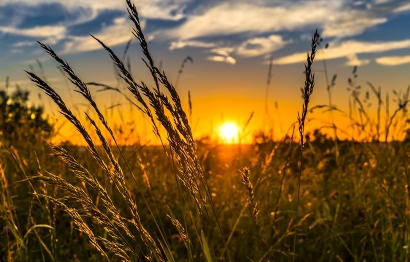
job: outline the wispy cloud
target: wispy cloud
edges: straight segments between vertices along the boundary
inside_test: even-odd
[[[207,57],[208,60],[218,62],[224,62],[232,65],[236,64],[236,59],[231,56],[233,55],[231,55],[235,50],[235,48],[231,47],[217,47],[219,48],[214,48],[208,51],[211,53],[213,53],[213,55]]]
[[[126,6],[125,1],[112,0],[96,1],[60,0],[1,0],[0,6],[3,6],[13,4],[23,4],[29,6],[36,6],[50,4],[59,4],[61,5],[70,12],[77,12],[81,10],[93,10],[92,14],[96,14],[105,10],[114,10],[123,11],[125,14]],[[184,8],[189,1],[187,0],[140,0],[134,2],[141,14],[145,18],[153,18],[167,20],[178,20],[184,17],[182,12]]]
[[[209,51],[218,55],[224,56],[228,56],[233,52],[234,52],[235,49],[231,47],[220,47],[212,49]]]
[[[374,4],[383,4],[391,2],[391,0],[374,0]]]
[[[0,26],[0,31],[4,34],[10,34],[23,36],[40,39],[38,38],[46,39],[45,43],[46,42],[51,44],[55,43],[61,39],[66,35],[66,28],[63,26],[56,25],[58,26],[37,26],[30,28],[26,28],[22,29],[13,27],[8,27]]]
[[[231,35],[252,32],[253,34],[272,33],[284,30],[289,31],[306,28],[315,27],[323,28],[323,35],[331,37],[342,37],[356,35],[361,33],[367,29],[388,21],[384,16],[389,12],[389,9],[377,10],[370,5],[364,8],[352,5],[351,1],[334,1],[323,1],[319,4],[314,1],[285,1],[273,4],[268,1],[262,1],[262,4],[250,4],[241,2],[231,1],[221,3],[199,13],[187,15],[185,23],[174,29],[165,31],[164,35],[170,38],[189,39],[211,36]]]
[[[299,42],[298,37],[283,34],[290,32],[305,32],[319,28],[323,36],[335,41],[326,52],[326,59],[345,57],[348,64],[357,63],[365,64],[371,61],[357,58],[362,53],[374,53],[403,48],[394,45],[408,43],[402,41],[378,43],[364,42],[351,40],[342,42],[348,37],[359,35],[368,29],[388,22],[389,15],[410,10],[409,0],[381,0],[363,1],[347,0],[313,1],[256,0],[252,2],[235,0],[197,2],[193,0],[139,0],[134,1],[143,20],[150,24],[148,33],[157,40],[169,43],[169,50],[188,48],[202,48],[205,52],[210,53],[209,60],[227,62],[232,64],[236,62],[236,58],[261,56],[282,49],[287,45]],[[83,34],[91,33],[111,46],[125,43],[131,37],[130,24],[126,24],[126,8],[125,1],[113,0],[89,1],[67,0],[0,0],[0,9],[5,6],[17,6],[20,16],[6,25],[0,23],[0,33],[17,35],[43,41],[49,44],[62,44],[65,53],[90,51],[101,48],[92,38]],[[49,25],[34,25],[22,27],[25,18],[31,16],[30,9],[37,6],[37,12],[41,12],[41,5],[59,4],[67,14],[66,18]],[[96,24],[94,31],[77,33],[82,24],[92,21],[108,10],[118,17],[110,20],[106,25]],[[282,64],[300,62],[305,60],[306,53],[298,53],[275,60],[275,64]],[[12,47],[24,47],[27,39],[19,39],[20,43],[11,43]],[[155,24],[157,19],[172,22],[163,27],[164,23]]]
[[[166,31],[164,35],[171,38],[186,39],[191,39],[200,37],[228,35],[251,32],[254,33],[261,33],[272,32],[285,29],[288,30],[305,27],[311,25],[318,25],[331,12],[333,13],[340,9],[340,1],[331,1],[323,2],[323,5],[318,5],[310,1],[296,4],[279,5],[274,7],[264,6],[252,4],[231,2],[219,4],[206,10],[201,13],[187,16],[186,22],[177,28]]]
[[[186,40],[182,40],[178,41],[175,41],[171,42],[169,49],[170,50],[181,49],[187,47],[193,47],[208,48],[212,48],[216,46],[216,44],[215,43],[199,41],[190,40],[192,41]]]
[[[122,19],[114,19],[113,24],[109,26],[103,27],[101,31],[97,32],[94,36],[109,46],[113,46],[127,42],[133,35],[130,29],[130,22],[126,18]],[[76,37],[71,37],[65,44],[62,53],[75,53],[96,50],[101,49],[101,45],[94,39],[90,36],[86,36]],[[142,28],[146,24],[142,21]]]
[[[396,42],[380,43],[361,42],[352,40],[343,42],[346,38],[362,34],[366,30],[388,22],[388,14],[398,10],[406,10],[408,4],[402,1],[389,2],[385,0],[365,1],[324,1],[319,5],[314,1],[279,1],[274,4],[270,1],[261,0],[251,4],[241,1],[232,1],[228,0],[186,15],[185,22],[175,28],[164,30],[159,29],[156,34],[163,39],[178,39],[171,42],[170,50],[188,47],[195,47],[207,49],[224,48],[233,48],[227,55],[234,54],[240,57],[253,57],[277,51],[294,42],[291,38],[284,40],[282,33],[313,28],[321,29],[323,37],[333,39],[335,43],[342,42],[342,44],[336,44],[330,49],[326,51],[326,58],[330,59],[342,57],[347,58],[347,64],[365,65],[369,63],[370,59],[358,59],[358,53],[374,53],[403,48],[401,44],[407,45],[407,42],[401,43]],[[275,60],[276,64],[283,64],[300,62],[305,60],[306,53],[299,53]],[[225,43],[220,40],[233,35],[237,40],[233,42]],[[208,58],[213,61],[221,61],[221,56]]]
[[[352,54],[348,56],[347,57],[348,61],[347,61],[346,65],[351,66],[360,66],[365,65],[370,63],[370,59],[359,59],[356,54]]]
[[[326,59],[333,59],[345,57],[350,60],[359,54],[370,53],[375,53],[386,52],[386,51],[402,49],[410,47],[410,39],[408,40],[397,41],[377,42],[368,42],[351,40],[336,44],[332,45],[332,42],[329,48],[324,52],[318,52],[315,59],[322,60],[324,55]],[[300,53],[296,53],[288,56],[282,57],[273,61],[276,64],[290,64],[295,63],[302,62],[306,60],[306,53],[302,52]]]
[[[383,23],[387,22],[387,18],[381,18],[369,16],[361,16],[366,13],[362,11],[352,11],[348,12],[344,12],[337,14],[331,15],[328,22],[323,25],[323,36],[328,37],[335,37],[339,38],[344,37],[357,35],[363,33],[367,29]]]
[[[232,44],[229,46],[227,46],[222,42],[215,43],[192,40],[183,40],[171,42],[169,49],[171,50],[180,49],[187,47],[205,48],[209,52],[217,55],[208,57],[208,60],[222,62],[220,61],[226,62],[231,64],[235,64],[236,60],[230,55],[233,54],[243,57],[253,57],[263,55],[278,50],[282,48],[291,41],[285,41],[281,36],[277,35],[271,35],[267,37],[256,37],[248,39],[238,44]]]
[[[249,39],[244,42],[240,45],[238,47],[236,51],[237,54],[250,57],[257,56],[272,52],[280,49],[284,47],[284,46],[291,41],[284,41],[281,36],[277,35],[271,35],[267,37],[258,37]]]
[[[18,47],[33,46],[35,43],[35,41],[20,41],[22,42],[17,42],[13,44],[13,47]]]
[[[218,62],[224,62],[229,64],[233,64],[232,65],[236,63],[236,61],[233,57],[229,56],[226,56],[219,55],[215,56],[210,56],[209,55],[208,60]]]
[[[394,66],[410,63],[410,56],[388,56],[386,57],[380,57],[375,59],[375,61],[379,64],[387,66]]]
[[[403,5],[398,7],[393,10],[394,13],[398,13],[408,11],[410,10],[410,3],[406,3],[408,4],[403,4]]]
[[[60,0],[2,0],[0,3],[0,9],[6,6],[16,10],[18,19],[14,19],[11,21],[3,21],[0,25],[0,36],[6,34],[18,36],[22,36],[50,44],[64,43],[64,53],[89,51],[101,48],[91,37],[82,35],[93,34],[111,46],[124,43],[129,40],[131,36],[131,24],[126,24],[127,18],[125,1],[112,0],[96,1]],[[135,3],[143,21],[147,19],[178,20],[184,17],[183,11],[188,0],[140,0]],[[64,12],[65,19],[61,19],[57,22],[51,22],[47,25],[36,25],[35,23],[29,27],[26,25],[22,26],[26,19],[36,17],[42,17],[42,20],[47,19],[48,14],[44,14],[42,7],[51,4],[58,4],[61,8],[60,12]],[[81,32],[80,36],[77,31],[71,30],[73,26],[77,26],[95,20],[99,14],[109,11],[116,11],[118,16],[118,10],[124,14],[119,18],[113,19],[111,24],[96,24],[97,29],[91,32]],[[11,46],[18,47],[24,47],[21,44],[11,43]],[[35,10],[35,12],[30,13],[30,10]]]

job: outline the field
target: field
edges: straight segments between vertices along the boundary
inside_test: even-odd
[[[305,133],[310,110],[327,110],[326,117],[339,110],[330,103],[331,83],[328,88],[329,100],[327,105],[314,108],[309,104],[315,82],[312,67],[321,38],[317,32],[312,36],[311,48],[306,61],[300,113],[289,134],[277,141],[265,132],[256,133],[251,144],[223,144],[208,138],[193,139],[189,117],[182,108],[178,93],[165,74],[158,69],[149,51],[135,7],[127,0],[130,17],[134,24],[135,35],[145,56],[144,61],[153,78],[154,86],[149,86],[133,77],[128,69],[112,50],[97,39],[110,56],[128,89],[127,96],[151,123],[151,130],[163,141],[160,146],[138,144],[121,145],[123,134],[113,129],[94,100],[88,87],[52,48],[40,43],[41,47],[53,58],[91,107],[92,112],[79,117],[76,110],[68,108],[58,93],[41,78],[32,72],[27,72],[28,77],[57,105],[61,114],[83,138],[86,147],[66,143],[49,145],[53,133],[39,108],[26,111],[27,94],[20,90],[9,100],[4,90],[1,94],[1,110],[16,115],[30,113],[16,125],[5,125],[8,115],[2,114],[0,181],[0,261],[275,261],[409,261],[410,234],[409,206],[410,202],[409,141],[406,130],[408,93],[397,95],[397,110],[388,112],[389,98],[384,99],[380,90],[372,89],[379,102],[376,118],[371,118],[357,92],[352,95],[359,118],[354,118],[352,113],[346,115],[352,123],[349,130],[339,128],[332,119],[331,136],[319,129]],[[349,139],[339,139],[337,134],[349,134]],[[352,81],[352,90],[357,88]]]

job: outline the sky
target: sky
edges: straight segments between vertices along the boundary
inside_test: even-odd
[[[245,131],[247,138],[259,130],[271,130],[276,138],[282,137],[297,119],[297,112],[301,111],[302,102],[300,89],[304,84],[304,65],[313,33],[317,29],[323,40],[313,63],[316,83],[310,106],[329,104],[327,87],[333,76],[337,74],[335,85],[331,87],[332,104],[348,112],[352,89],[349,90],[348,78],[354,79],[354,85],[361,85],[360,97],[364,99],[371,116],[376,110],[377,101],[367,82],[371,82],[376,88],[381,87],[383,96],[389,93],[392,99],[395,93],[402,96],[410,82],[410,2],[406,0],[370,0],[366,1],[344,0],[321,1],[317,0],[256,0],[252,1],[232,0],[219,1],[215,0],[196,1],[192,0],[135,0],[145,35],[156,63],[161,66],[180,94],[184,106],[188,112],[188,90],[192,100],[192,124],[195,137],[217,133],[218,126],[227,121],[235,122],[242,129],[250,116],[254,114]],[[132,33],[132,24],[128,18],[125,1],[119,0],[0,0],[0,82],[9,77],[11,89],[18,85],[31,91],[32,103],[42,103],[50,116],[56,117],[56,107],[43,95],[39,101],[40,90],[31,84],[23,70],[32,70],[45,77],[48,83],[59,92],[67,103],[76,108],[75,113],[88,110],[82,99],[67,82],[57,68],[57,64],[40,48],[36,40],[48,45],[67,61],[84,82],[97,82],[125,88],[123,83],[119,83],[108,54],[89,34],[96,36],[121,56],[128,41],[132,39],[128,54],[133,73],[138,79],[150,82],[150,75],[141,60],[143,55]],[[111,116],[112,125],[127,123],[134,128],[142,139],[150,136],[150,127],[119,95],[107,92],[97,92],[98,88],[90,87],[96,100]],[[309,125],[313,128],[322,126],[331,119],[328,113],[319,112],[310,116],[314,118]],[[349,123],[348,118],[334,114],[332,118],[341,128]],[[182,62],[189,55],[193,62],[187,60],[178,81],[178,74]],[[267,85],[270,62],[272,68],[270,81]],[[69,128],[65,127],[66,137],[72,137]],[[392,111],[396,108],[393,99],[390,104]],[[356,78],[351,73],[357,65]],[[371,96],[365,99],[367,91]]]

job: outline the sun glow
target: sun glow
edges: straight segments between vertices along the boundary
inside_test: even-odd
[[[219,129],[219,136],[225,144],[226,143],[237,143],[239,139],[238,140],[239,134],[239,130],[238,126],[234,123],[230,122],[226,122],[222,124]]]

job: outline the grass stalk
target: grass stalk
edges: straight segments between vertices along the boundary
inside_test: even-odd
[[[301,89],[303,101],[302,110],[301,114],[298,113],[298,117],[300,140],[300,164],[299,171],[297,192],[296,211],[296,221],[298,217],[299,204],[300,200],[301,180],[302,173],[303,167],[303,158],[304,138],[305,122],[308,110],[309,103],[311,94],[312,95],[315,83],[314,76],[312,69],[313,63],[318,46],[321,40],[320,36],[317,29],[312,38],[311,45],[311,53],[307,55],[307,64],[305,64],[305,83],[304,88]],[[297,227],[295,227],[294,241],[293,246],[293,253],[296,254],[296,245]],[[292,259],[294,262],[295,258],[295,254]]]

